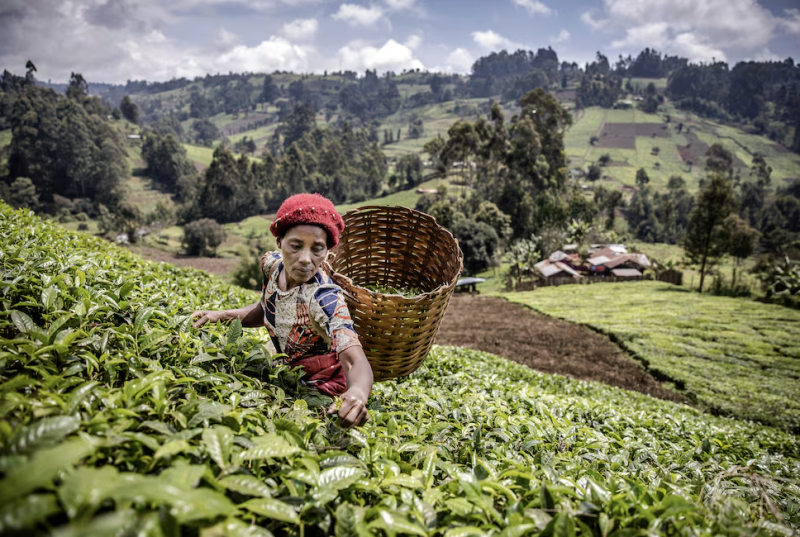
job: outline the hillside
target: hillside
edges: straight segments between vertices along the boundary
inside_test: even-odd
[[[636,109],[636,94],[624,93],[619,98],[635,104],[630,110],[593,107],[574,110],[577,84],[571,82],[565,89],[550,87],[565,107],[573,109],[574,124],[567,132],[566,147],[570,168],[584,171],[606,153],[612,160],[603,170],[602,184],[627,190],[633,187],[636,170],[646,169],[656,188],[664,188],[670,175],[683,175],[690,190],[694,191],[704,172],[704,153],[709,146],[718,142],[734,153],[741,169],[749,168],[754,153],[761,152],[773,170],[775,179],[781,182],[800,177],[800,157],[765,136],[749,134],[738,128],[716,122],[677,108],[669,100],[659,106],[658,113],[649,114]],[[455,98],[449,101],[417,105],[411,97],[430,92],[427,74],[409,73],[392,77],[403,100],[402,108],[389,116],[376,119],[375,128],[382,141],[384,131],[395,133],[401,131],[401,141],[384,145],[384,151],[391,160],[406,154],[422,154],[422,146],[430,138],[445,135],[451,125],[461,119],[473,120],[486,115],[491,102],[501,96],[482,98]],[[277,128],[285,106],[291,106],[291,99],[283,98],[275,101],[282,106],[259,105],[253,110],[230,113],[220,112],[208,118],[233,145],[246,137],[255,141],[259,152],[266,146]],[[239,75],[217,77],[214,84],[196,80],[177,90],[131,94],[132,99],[153,113],[188,114],[192,94],[204,95],[211,99],[216,87],[237,81],[246,87],[252,101],[256,102],[264,77],[252,76],[242,81]],[[337,109],[337,93],[341,88],[357,83],[353,79],[340,76],[273,74],[276,86],[286,89],[293,83],[302,82],[306,97],[317,101],[317,124],[324,125],[338,120],[341,109]],[[651,82],[662,96],[667,88],[667,79],[628,78],[632,88],[639,93]],[[187,144],[191,160],[200,167],[207,167],[211,160],[211,150]],[[423,119],[424,133],[419,139],[406,137],[411,118]],[[504,101],[504,110],[509,117],[520,110],[513,101]],[[181,121],[183,132],[189,133],[195,120],[188,118]],[[589,143],[592,136],[598,136],[597,144]]]
[[[225,285],[203,273],[149,262],[87,235],[74,233],[0,204],[4,307],[0,322],[3,345],[0,384],[5,418],[0,436],[5,454],[0,482],[0,531],[7,533],[82,535],[99,533],[189,531],[226,535],[310,534],[521,535],[525,533],[607,535],[616,532],[786,535],[800,527],[796,478],[800,462],[797,438],[772,428],[710,416],[687,407],[596,384],[540,374],[488,354],[438,347],[410,379],[376,385],[370,404],[371,419],[365,427],[345,433],[320,412],[319,401],[298,387],[297,374],[269,364],[260,331],[244,334],[238,326],[191,329],[188,315],[194,308],[227,306],[252,301],[255,294]]]

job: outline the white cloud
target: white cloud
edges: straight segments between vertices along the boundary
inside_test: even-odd
[[[238,46],[215,59],[214,63],[218,71],[227,71],[240,72],[244,71],[259,72],[269,72],[277,69],[304,72],[308,71],[308,54],[304,48],[296,45],[281,37],[272,36],[269,40],[265,41],[254,47]]]
[[[513,0],[513,3],[520,7],[522,7],[526,9],[530,15],[540,14],[543,15],[549,15],[553,13],[553,10],[543,3],[537,0]]]
[[[693,62],[711,62],[712,60],[723,61],[727,60],[726,54],[720,49],[709,44],[707,40],[690,32],[677,35],[674,39],[670,49],[679,55],[687,58]]]
[[[800,35],[800,9],[787,9],[784,11],[788,18],[778,18],[777,23],[787,31],[793,34]]]
[[[462,48],[457,48],[448,55],[447,60],[447,65],[444,70],[451,72],[464,73],[470,73],[475,60],[471,54],[466,50]]]
[[[669,40],[668,37],[669,24],[660,22],[629,28],[625,39],[612,41],[611,48],[641,49],[647,47],[659,49],[663,49]]]
[[[718,47],[734,47],[747,49],[762,48],[770,41],[776,21],[769,11],[753,0],[641,0],[634,2],[627,0],[604,0],[607,13],[614,22],[625,27],[653,25],[659,23],[668,25],[673,34],[692,33],[696,38],[708,39]]]
[[[353,26],[371,26],[377,23],[383,17],[384,13],[382,9],[377,6],[365,7],[353,4],[341,4],[338,11],[331,18],[345,22]]]
[[[761,62],[766,61],[781,61],[781,58],[776,54],[772,52],[769,48],[765,47],[765,48],[758,52],[751,58],[745,58],[745,61],[757,61]]]
[[[386,4],[393,10],[398,10],[409,9],[415,6],[416,0],[386,0]]]
[[[485,31],[476,31],[472,33],[472,35],[474,42],[487,51],[495,51],[505,49],[510,51],[514,51],[521,48],[525,48],[524,45],[516,43],[498,34],[491,30]]]
[[[571,36],[570,31],[569,33],[566,29],[562,29],[557,37],[553,38],[552,41],[553,44],[563,43],[569,40]]]
[[[420,46],[422,42],[422,38],[418,35],[414,34],[409,36],[404,45],[412,50],[417,50]]]
[[[211,45],[217,50],[221,52],[227,51],[234,46],[239,39],[237,35],[229,31],[224,28],[220,28],[215,37]]]
[[[297,19],[291,22],[284,24],[282,30],[282,34],[291,40],[300,41],[307,41],[313,39],[317,32],[318,28],[318,20],[311,18],[313,19]]]
[[[393,40],[389,39],[383,46],[379,48],[360,42],[352,42],[338,51],[341,68],[360,72],[367,69],[381,71],[399,71],[403,69],[424,69],[422,62],[415,58],[412,50],[408,47]]]
[[[588,11],[581,14],[581,20],[584,24],[588,26],[594,30],[598,30],[602,29],[607,26],[610,21],[607,19],[595,19],[591,11]]]

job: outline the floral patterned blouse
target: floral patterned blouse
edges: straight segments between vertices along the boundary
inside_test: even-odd
[[[279,276],[284,267],[281,253],[277,251],[264,253],[261,262],[261,267],[265,277],[262,289],[261,303],[264,313],[264,323],[277,350],[286,354],[289,362],[306,357],[328,354],[332,352],[340,353],[349,347],[361,345],[354,329],[349,311],[345,303],[341,288],[333,282],[329,276],[320,269],[311,281],[293,288],[288,291],[282,291],[278,286]]]

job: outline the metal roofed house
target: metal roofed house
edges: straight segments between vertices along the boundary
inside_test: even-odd
[[[618,269],[613,269],[611,272],[615,277],[623,279],[641,279],[643,276],[639,270],[630,268],[620,268]]]
[[[637,253],[625,254],[612,257],[605,265],[608,269],[623,268],[639,268],[643,269],[650,268],[652,265],[648,258],[645,254]]]
[[[580,274],[566,264],[559,261],[555,262],[551,261],[549,259],[536,264],[534,267],[546,280],[557,277],[557,276],[573,278],[583,278]]]

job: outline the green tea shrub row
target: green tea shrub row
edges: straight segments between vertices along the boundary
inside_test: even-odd
[[[442,535],[450,537],[476,535],[788,535],[800,525],[799,450],[797,438],[775,429],[706,415],[693,409],[599,385],[538,373],[486,353],[437,347],[419,371],[403,381],[377,384],[370,403],[371,421],[363,428],[344,432],[320,408],[324,402],[302,390],[299,372],[272,366],[260,331],[243,332],[239,324],[196,331],[187,314],[197,308],[250,303],[254,295],[199,272],[148,262],[108,244],[60,228],[0,205],[0,476],[0,534],[203,536],[334,535]]]

